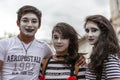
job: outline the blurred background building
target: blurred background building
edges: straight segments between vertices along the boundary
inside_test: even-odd
[[[110,0],[110,7],[111,11],[110,9],[111,13],[111,19],[110,20],[116,32],[117,36],[119,40],[119,44],[120,42],[120,0]]]

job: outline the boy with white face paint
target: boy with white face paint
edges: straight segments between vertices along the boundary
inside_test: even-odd
[[[18,23],[19,28],[20,28],[21,33],[23,33],[25,35],[30,37],[35,35],[35,34],[40,26],[38,21],[39,21],[36,15],[32,13],[27,13],[29,14],[26,14],[21,17],[21,21],[19,22]]]
[[[52,54],[52,52],[50,48],[44,43],[35,39],[35,35],[37,31],[40,27],[41,23],[41,11],[40,11],[36,8],[32,6],[28,5],[27,5],[20,8],[17,13],[17,24],[19,28],[20,32],[17,36],[6,39],[4,39],[0,40],[0,66],[1,78],[0,80],[38,80],[38,78],[40,67],[41,62],[43,59],[44,58],[50,57]]]

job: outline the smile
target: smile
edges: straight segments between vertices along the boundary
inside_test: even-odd
[[[24,29],[28,32],[31,32],[35,30],[33,29]]]
[[[88,39],[89,41],[93,41],[95,39]]]

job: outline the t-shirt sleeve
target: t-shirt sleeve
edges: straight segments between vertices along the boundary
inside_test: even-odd
[[[53,52],[49,45],[46,43],[45,44],[44,48],[45,46],[44,53],[46,53],[44,58],[48,58],[52,56],[53,54]]]
[[[117,57],[113,55],[112,55],[110,56],[109,56],[107,61],[106,61],[104,65],[105,67],[105,72],[107,79],[118,78],[120,78],[120,59]]]
[[[3,61],[4,61],[5,51],[5,46],[7,46],[3,40],[0,40],[0,60]]]

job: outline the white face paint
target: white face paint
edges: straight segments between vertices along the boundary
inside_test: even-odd
[[[86,36],[89,43],[89,44],[94,45],[95,45],[95,44],[98,40],[99,37],[101,33],[101,31],[98,26],[94,23],[92,22],[87,22],[86,27],[85,25]]]
[[[55,49],[57,54],[67,54],[68,53],[68,49],[70,41],[69,39],[64,38],[64,36],[63,36],[59,33],[58,32],[54,32],[53,35],[52,42],[53,40],[53,45]]]
[[[39,21],[37,16],[33,13],[28,13],[24,15],[21,17],[21,18],[19,26],[21,34],[25,35],[27,37],[33,37],[37,31],[39,27]]]

